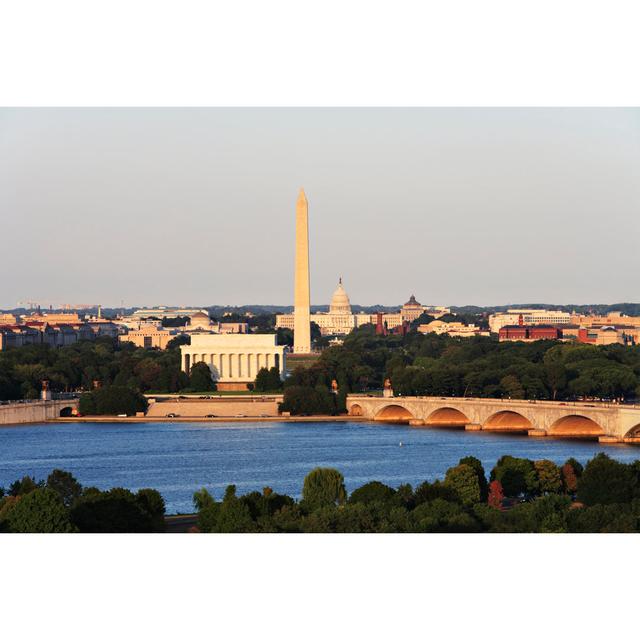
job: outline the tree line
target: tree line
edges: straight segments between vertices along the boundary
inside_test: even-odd
[[[27,476],[15,481],[8,489],[0,488],[0,532],[27,533],[140,533],[163,532],[165,528],[165,503],[160,493],[153,489],[141,489],[135,493],[125,488],[113,488],[107,491],[102,491],[94,487],[83,487],[71,473],[55,468],[45,481],[36,481],[33,477]]]
[[[193,501],[198,517],[193,532],[228,533],[532,533],[562,532],[581,533],[640,532],[640,460],[625,465],[600,452],[583,466],[572,457],[560,466],[548,460],[532,460],[505,455],[500,458],[487,477],[480,460],[472,456],[463,457],[457,465],[447,470],[444,479],[422,483],[415,487],[405,483],[395,488],[378,481],[368,482],[348,494],[342,473],[333,468],[315,468],[304,478],[301,500],[275,492],[269,487],[238,496],[235,485],[230,485],[218,501],[206,487],[194,492]],[[83,487],[68,471],[54,470],[44,482],[28,476],[16,481],[7,489],[0,489],[0,531],[21,533],[36,532],[161,532],[165,530],[165,505],[162,496],[154,489],[142,489],[135,493],[123,488],[101,491],[93,487]]]
[[[575,533],[640,532],[640,462],[626,464],[618,462],[601,453],[583,466],[573,458],[560,466],[548,460],[535,461],[507,456],[501,457],[487,479],[481,461],[469,455],[447,471],[444,480],[423,483],[414,488],[407,484],[394,488],[377,481],[370,482],[347,494],[342,473],[335,469],[317,468],[304,479],[301,501],[265,488],[238,497],[235,486],[230,485],[219,502],[204,488],[194,494],[194,504],[198,512],[198,532],[252,533],[478,533],[482,532],[525,533],[568,532]]]
[[[421,334],[412,329],[405,335],[376,335],[374,326],[364,325],[346,336],[342,345],[326,347],[313,365],[295,368],[282,383],[276,370],[260,370],[252,388],[260,392],[284,392],[283,410],[294,414],[335,414],[344,412],[346,394],[381,390],[385,379],[389,379],[396,395],[461,396],[548,400],[571,400],[585,398],[616,400],[632,400],[640,396],[640,346],[575,344],[548,340],[529,343],[503,342],[488,337],[454,338],[445,335]],[[41,344],[0,351],[0,400],[38,398],[43,378],[49,380],[52,391],[80,390],[87,393],[87,413],[100,412],[100,407],[115,404],[108,397],[128,397],[131,402],[118,401],[119,412],[134,413],[141,404],[140,393],[209,392],[217,388],[205,363],[195,363],[188,375],[181,371],[179,346],[186,338],[182,337],[173,340],[165,351],[139,348],[129,343],[120,344],[108,338],[57,348]],[[284,330],[280,339],[290,341],[289,331]],[[116,387],[96,394],[95,388]]]
[[[215,390],[215,384],[211,378],[210,372],[204,363],[196,363],[188,375],[181,371],[180,353],[179,346],[185,342],[185,337],[176,338],[170,342],[166,350],[145,349],[126,342],[120,343],[110,338],[103,337],[94,342],[84,341],[62,347],[52,347],[48,345],[31,345],[0,351],[0,400],[34,399],[39,397],[43,380],[48,380],[50,389],[55,392],[84,392],[81,411],[86,414],[103,413],[133,413],[144,408],[144,393],[202,392]]]

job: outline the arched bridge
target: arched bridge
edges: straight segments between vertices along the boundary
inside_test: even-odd
[[[356,394],[347,396],[347,409],[350,416],[361,416],[374,421],[407,423],[413,426],[454,427],[476,430],[503,432],[523,432],[531,436],[576,437],[596,439],[602,442],[617,442],[640,443],[640,405],[626,405],[545,401],[510,400],[479,398],[409,397],[376,397]]]
[[[76,397],[71,399],[41,400],[7,402],[0,405],[0,424],[9,424],[36,423],[43,422],[61,417],[71,416],[73,411],[78,409],[79,401]]]

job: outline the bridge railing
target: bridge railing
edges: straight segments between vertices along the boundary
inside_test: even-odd
[[[40,398],[34,399],[3,400],[0,400],[0,406],[5,406],[24,405],[55,401],[66,401],[77,400],[81,394],[77,393],[60,393],[52,395],[54,396],[49,400],[44,400]]]
[[[461,397],[452,396],[448,397],[434,396],[408,396],[396,395],[382,399],[379,395],[367,394],[362,393],[360,394],[348,394],[347,399],[355,398],[372,399],[378,399],[390,401],[395,399],[399,400],[403,399],[430,400],[432,401],[436,400],[453,402],[464,401],[477,402],[490,404],[499,403],[518,405],[527,404],[555,406],[564,406],[580,408],[615,408],[640,409],[640,403],[621,403],[598,401],[562,401],[527,399],[493,398]]]

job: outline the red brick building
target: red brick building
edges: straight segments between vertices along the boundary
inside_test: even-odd
[[[499,341],[525,341],[548,340],[561,340],[563,337],[561,329],[550,325],[509,325],[502,327],[499,331]]]

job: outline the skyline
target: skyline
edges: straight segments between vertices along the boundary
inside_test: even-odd
[[[107,307],[164,305],[293,305],[295,195],[303,186],[309,198],[311,304],[326,305],[340,275],[354,305],[401,305],[411,292],[424,304],[495,306],[538,300],[540,304],[609,304],[635,301],[635,275],[640,264],[635,248],[640,200],[640,109],[375,109],[250,109],[4,109],[0,111],[0,205],[9,242],[0,259],[3,271],[18,274],[3,283],[0,308],[15,308],[18,301],[33,300],[42,303],[100,303]]]

